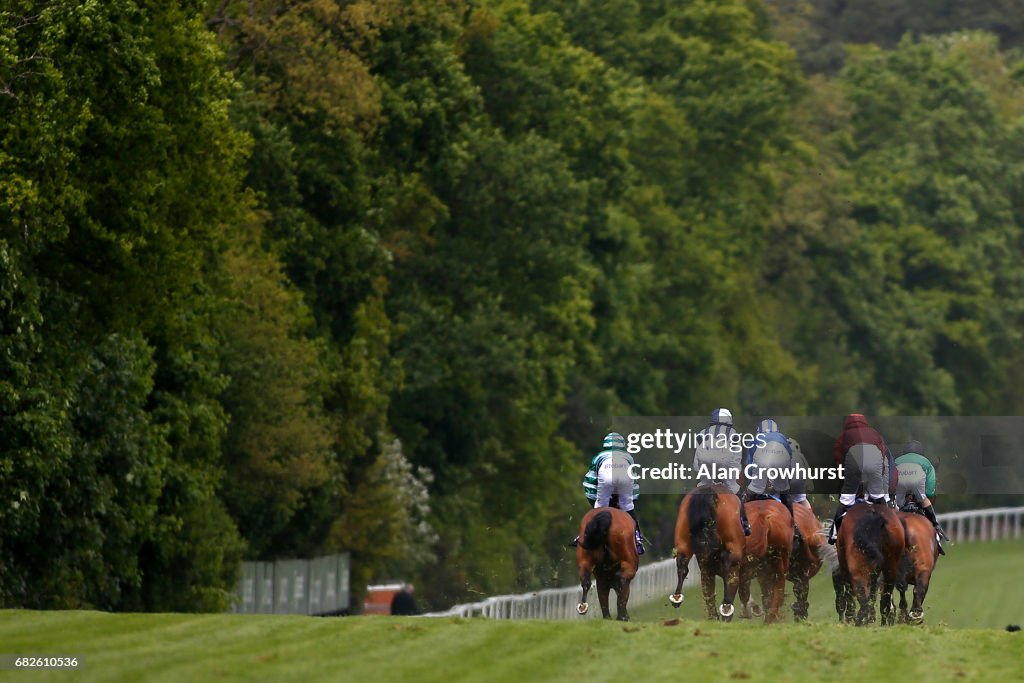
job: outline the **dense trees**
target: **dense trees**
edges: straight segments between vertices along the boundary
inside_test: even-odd
[[[803,76],[799,70],[858,33],[823,34],[831,10],[819,3],[460,0],[289,0],[89,3],[23,0],[6,4],[0,19],[0,604],[128,609],[222,609],[242,556],[265,558],[351,550],[357,586],[382,575],[419,575],[427,603],[559,581],[569,561],[563,549],[582,504],[578,479],[611,414],[700,414],[721,403],[752,412],[1006,413],[1019,411],[1021,283],[1022,67],[989,33],[879,39],[823,66],[834,75]],[[645,501],[641,515],[659,520],[676,502],[665,497]],[[958,28],[913,15],[927,31]]]

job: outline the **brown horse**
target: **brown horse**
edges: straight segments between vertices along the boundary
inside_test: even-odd
[[[933,526],[929,520],[920,514],[909,512],[899,512],[898,515],[904,527],[906,542],[904,557],[901,565],[902,583],[897,587],[900,593],[900,615],[902,623],[921,623],[924,617],[923,603],[927,594],[930,579],[938,558],[938,544]],[[906,584],[914,585],[914,594],[913,605],[908,614],[906,595]]]
[[[808,597],[809,591],[809,582],[819,571],[823,562],[827,562],[834,568],[837,562],[835,548],[826,542],[826,537],[817,518],[809,506],[801,504],[794,504],[793,509],[797,526],[800,530],[803,541],[794,545],[789,568],[788,580],[793,583],[795,601],[792,606],[795,621],[802,621],[808,619],[809,605]]]
[[[592,575],[596,578],[598,595],[603,617],[610,618],[609,602],[609,591],[614,588],[617,596],[617,620],[628,621],[627,605],[631,581],[637,572],[639,561],[634,540],[635,523],[630,515],[616,508],[604,507],[589,510],[580,522],[580,541],[577,546],[576,555],[582,594],[577,610],[580,615],[586,614],[589,608],[587,601]]]
[[[892,591],[901,581],[900,566],[905,544],[905,536],[902,524],[894,511],[884,504],[856,504],[847,512],[839,531],[837,542],[838,571],[832,575],[836,594],[836,609],[841,621],[854,621],[858,626],[873,622],[875,618],[873,603],[878,595],[878,583],[882,584],[880,607],[883,626],[895,623],[892,608]],[[854,618],[854,597],[859,602],[859,609]]]
[[[753,601],[750,597],[750,582],[753,577],[757,577],[761,590],[761,599],[766,623],[776,623],[785,593],[785,581],[789,571],[794,539],[794,520],[784,505],[773,499],[761,499],[746,503],[746,510],[752,533],[746,540],[739,585],[739,595],[744,617],[749,617]]]
[[[740,520],[740,503],[737,496],[721,485],[698,487],[685,496],[680,505],[674,534],[678,581],[675,591],[669,598],[674,607],[679,607],[683,600],[682,586],[688,573],[690,557],[696,556],[700,570],[702,586],[708,619],[715,619],[715,576],[722,576],[725,586],[724,599],[718,610],[718,616],[727,621],[731,620],[734,610],[733,600],[737,590],[745,540]]]

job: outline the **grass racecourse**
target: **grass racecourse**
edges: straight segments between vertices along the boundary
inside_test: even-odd
[[[857,628],[835,624],[828,573],[815,578],[812,590],[812,618],[809,624],[710,623],[700,619],[700,596],[691,591],[680,611],[659,603],[637,607],[629,624],[596,620],[543,622],[371,617],[323,619],[309,617],[0,611],[0,654],[80,656],[85,664],[77,671],[43,670],[0,671],[1,681],[352,681],[416,681],[637,681],[725,680],[834,681],[844,680],[999,681],[1024,680],[1024,633],[1006,633],[1005,625],[1024,623],[1024,542],[1001,542],[956,546],[940,561],[927,603],[925,627]]]

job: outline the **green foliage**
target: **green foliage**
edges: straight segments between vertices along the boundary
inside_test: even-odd
[[[840,2],[836,0],[777,0],[769,4],[781,8],[775,15],[776,22],[783,32],[793,34],[795,29],[800,31],[795,44],[801,52],[801,60],[808,70],[834,72],[844,64],[844,44],[874,44],[887,49],[893,49],[907,33],[915,35],[945,34],[961,30],[983,30],[996,36],[1004,49],[1019,49],[1024,43],[1024,16],[1015,0],[979,0],[970,4],[951,0],[862,0],[858,2]]]
[[[0,604],[115,609],[222,609],[243,555],[266,558],[351,550],[355,585],[386,576],[422,579],[431,603],[564,581],[570,563],[563,549],[583,508],[577,484],[612,414],[704,414],[718,404],[741,412],[1004,413],[1020,410],[1021,246],[1024,70],[991,34],[896,40],[905,29],[944,29],[935,3],[839,6],[804,2],[429,0],[233,0],[210,2],[7,2],[0,23]],[[674,499],[640,500],[645,529],[670,527]],[[870,40],[883,20],[900,30],[837,59],[839,40]],[[801,78],[796,53],[836,75]],[[991,26],[988,6],[970,24]]]

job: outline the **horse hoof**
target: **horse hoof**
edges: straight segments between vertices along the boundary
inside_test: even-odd
[[[674,594],[669,596],[669,600],[671,604],[675,607],[679,607],[683,603],[684,599],[684,594]]]
[[[589,603],[581,603],[577,605],[577,611],[579,615],[585,615],[588,611],[589,607]]]
[[[727,619],[732,617],[734,613],[735,609],[734,605],[730,604],[721,604],[718,611],[719,611],[720,616]]]
[[[754,603],[750,607],[752,613],[755,618],[759,618],[763,616],[764,612],[760,604]]]
[[[911,622],[919,622],[923,621],[924,615],[924,610],[916,611],[912,610],[909,615]]]

